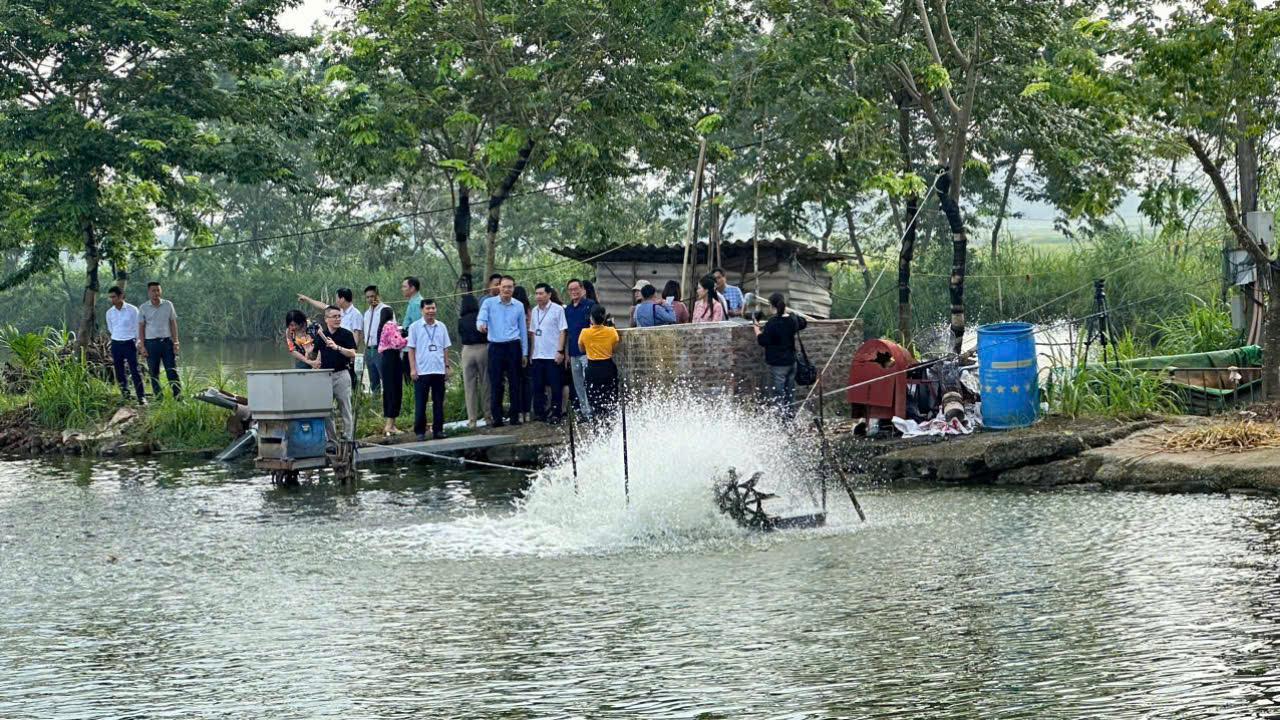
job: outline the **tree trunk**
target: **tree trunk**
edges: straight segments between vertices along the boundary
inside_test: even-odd
[[[501,208],[509,196],[527,166],[535,143],[532,139],[528,139],[518,152],[516,161],[489,197],[486,230],[486,276],[495,273],[497,237],[500,224]]]
[[[92,222],[87,218],[83,218],[81,222],[85,245],[86,281],[82,299],[80,320],[77,333],[77,347],[86,348],[96,333],[96,301],[100,290],[99,279],[99,266],[100,260],[98,242]]]
[[[459,182],[458,187],[457,201],[454,208],[453,229],[454,238],[460,261],[460,272],[458,280],[458,291],[470,293],[474,287],[473,262],[468,244],[469,240],[471,220],[470,189]]]
[[[129,278],[129,273],[126,263],[122,261],[118,263],[113,260],[110,264],[113,280],[113,285],[120,288],[123,293],[127,289]]]
[[[1280,284],[1280,274],[1272,263],[1268,250],[1258,243],[1248,231],[1222,176],[1220,165],[1215,163],[1199,139],[1192,135],[1186,135],[1184,139],[1195,155],[1209,179],[1221,206],[1226,221],[1240,246],[1249,252],[1257,269],[1257,277],[1260,282],[1265,278],[1268,295],[1262,340],[1263,382],[1263,394],[1266,399],[1280,399]]]
[[[872,285],[871,275],[868,267],[858,238],[852,208],[846,208],[845,215],[851,248],[854,254],[864,280],[864,284],[867,292],[870,293]]]
[[[911,264],[913,260],[917,233],[919,200],[918,196],[913,193],[906,197],[904,211],[904,228],[898,263],[898,319],[899,341],[910,350],[912,342],[913,315],[911,301]],[[914,172],[911,151],[911,120],[906,98],[900,95],[898,102],[898,113],[899,149],[904,173]]]
[[[1000,205],[991,237],[991,256],[993,261],[997,258],[999,234],[1002,228],[1007,212],[1010,194],[1016,178],[1018,163],[1025,150],[1019,149],[1010,160],[1010,164],[1004,180]]]

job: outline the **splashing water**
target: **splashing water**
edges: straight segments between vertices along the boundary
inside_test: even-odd
[[[760,487],[781,496],[769,508],[774,514],[787,515],[817,511],[820,455],[816,442],[799,441],[771,414],[684,393],[673,393],[628,406],[629,501],[624,485],[622,432],[620,423],[592,431],[581,425],[577,454],[576,483],[567,447],[556,461],[538,474],[512,514],[504,517],[477,515],[446,523],[433,523],[379,532],[378,545],[444,558],[478,556],[608,553],[630,550],[667,551],[721,542],[738,542],[750,534],[717,510],[712,489],[732,466],[743,480],[756,472],[763,472]]]

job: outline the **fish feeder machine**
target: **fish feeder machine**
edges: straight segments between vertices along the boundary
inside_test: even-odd
[[[299,471],[321,469],[334,463],[337,449],[329,447],[327,430],[331,425],[333,396],[330,373],[324,370],[290,369],[286,370],[252,371],[247,373],[249,407],[257,424],[257,455],[254,467],[271,471],[273,483],[280,485],[296,485]]]

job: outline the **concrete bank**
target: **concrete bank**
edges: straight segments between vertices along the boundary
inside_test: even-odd
[[[1050,418],[1030,428],[1006,432],[987,431],[964,437],[945,439],[934,438],[871,440],[843,435],[834,444],[840,461],[863,482],[881,484],[930,482],[949,484],[994,485],[1048,488],[1071,486],[1104,489],[1167,492],[1245,492],[1280,495],[1280,449],[1270,448],[1228,453],[1196,452],[1169,452],[1163,442],[1175,431],[1207,422],[1204,418],[1159,418],[1127,422]]]

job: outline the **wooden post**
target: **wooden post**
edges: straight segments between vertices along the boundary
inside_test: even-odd
[[[695,241],[696,223],[701,187],[701,180],[706,158],[706,141],[703,137],[699,143],[699,155],[693,181],[691,208],[687,234],[685,239],[684,256],[681,275],[681,288],[688,298],[696,297],[696,293],[692,292],[690,281],[690,254],[692,246],[694,264],[696,264],[696,245]],[[691,301],[687,307],[693,308]]]

